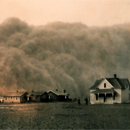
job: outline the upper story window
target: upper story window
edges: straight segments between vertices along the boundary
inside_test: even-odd
[[[106,83],[104,83],[104,88],[106,88]]]

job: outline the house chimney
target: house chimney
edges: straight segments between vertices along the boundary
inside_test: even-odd
[[[66,90],[64,90],[64,93],[66,93]]]
[[[32,94],[34,92],[32,89]]]
[[[114,74],[114,78],[117,78],[117,76],[118,75]]]
[[[58,91],[58,89],[55,90]]]

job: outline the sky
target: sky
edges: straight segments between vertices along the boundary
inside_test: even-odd
[[[17,17],[31,25],[36,25],[36,26],[40,25],[44,25],[48,23],[57,21],[73,23],[76,22],[80,22],[87,25],[88,26],[110,26],[115,24],[119,24],[130,23],[130,0],[0,0],[0,23],[2,23],[6,18],[13,17]]]

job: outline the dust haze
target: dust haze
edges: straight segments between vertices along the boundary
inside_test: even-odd
[[[23,90],[32,91],[30,90],[39,91],[46,91],[58,89],[59,91],[63,91],[64,89],[69,93],[71,97],[84,97],[88,96],[89,92],[89,88],[92,86],[96,79],[99,79],[105,77],[112,77],[115,73],[121,78],[130,78],[129,68],[130,64],[130,24],[117,25],[106,27],[89,27],[81,23],[67,23],[59,22],[49,23],[43,26],[35,26],[29,25],[25,22],[17,18],[7,18],[0,26],[0,89],[1,93],[5,93],[7,91]]]

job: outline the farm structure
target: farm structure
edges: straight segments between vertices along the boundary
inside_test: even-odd
[[[64,92],[59,92],[58,90],[54,91],[50,90],[48,93],[48,100],[51,101],[68,101],[69,99],[69,95],[70,94],[66,93],[65,89]]]
[[[23,103],[27,101],[26,98],[27,92],[20,92],[16,91],[18,92],[9,92],[5,95],[3,97],[4,103]]]
[[[47,99],[46,94],[46,92],[33,92],[33,91],[27,94],[27,101],[32,102],[39,102],[43,101]]]
[[[104,78],[97,80],[96,81],[94,85],[90,88],[90,103],[93,104],[107,104],[120,103],[124,103],[129,101],[129,92],[130,84],[128,79],[127,78],[123,79],[117,78],[116,74],[114,74],[114,78]]]
[[[3,103],[4,102],[4,98],[3,95],[0,95],[0,103]]]

